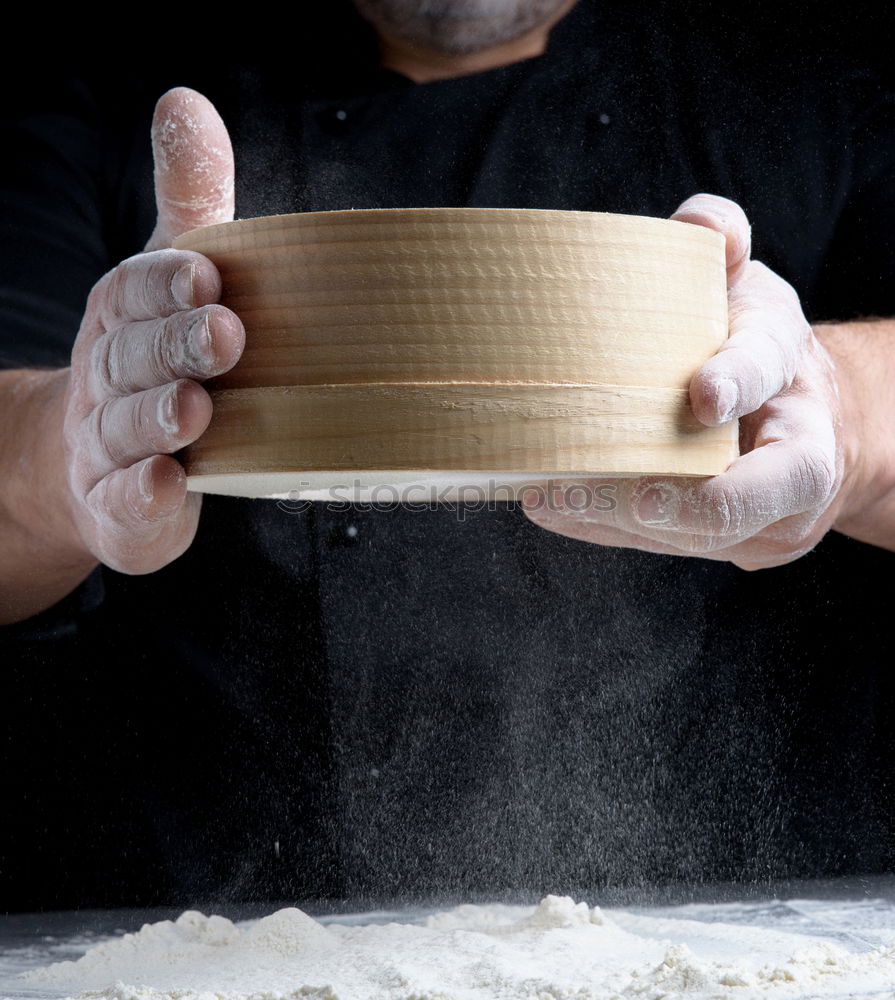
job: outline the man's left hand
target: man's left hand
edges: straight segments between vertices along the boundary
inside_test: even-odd
[[[522,506],[530,520],[550,530],[595,543],[730,561],[747,570],[786,564],[813,548],[831,526],[843,504],[847,480],[840,397],[834,363],[805,318],[796,292],[786,281],[750,256],[750,227],[741,207],[726,199],[702,193],[685,201],[671,218],[715,229],[726,236],[730,336],[718,352],[695,373],[690,384],[690,400],[697,419],[709,426],[740,418],[740,455],[723,474],[710,478],[650,476],[633,479],[551,481],[547,494],[538,493],[535,504],[523,495]],[[576,482],[595,496],[614,495],[615,505],[572,503],[569,489]]]

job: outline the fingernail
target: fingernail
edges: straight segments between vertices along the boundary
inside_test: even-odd
[[[176,271],[171,282],[171,289],[174,300],[181,308],[189,308],[193,305],[194,297],[193,289],[195,277],[195,268],[193,264],[185,264]]]
[[[175,383],[163,394],[159,401],[157,415],[159,424],[164,431],[170,434],[176,433],[178,429],[178,408],[177,404],[178,388]]]
[[[138,476],[138,486],[142,499],[147,503],[152,501],[154,495],[152,479],[151,462],[145,462],[140,468]]]
[[[657,484],[647,489],[636,502],[633,514],[640,523],[649,525],[667,524],[675,519],[677,512],[679,500],[677,489],[669,484]]]
[[[546,495],[544,491],[540,489],[532,487],[528,487],[523,492],[521,498],[521,505],[525,511],[536,511],[541,509],[546,506]]]
[[[721,424],[730,420],[737,405],[739,397],[738,386],[734,381],[728,378],[723,378],[718,382],[716,392],[716,407]]]
[[[213,341],[211,336],[208,312],[204,312],[190,327],[190,342],[193,355],[200,363],[200,367],[205,367],[214,361]]]

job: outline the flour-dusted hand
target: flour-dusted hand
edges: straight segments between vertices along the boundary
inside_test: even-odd
[[[647,477],[612,481],[554,480],[546,491],[530,491],[522,501],[529,518],[543,527],[590,542],[731,561],[746,570],[785,564],[810,550],[833,524],[844,501],[847,465],[837,373],[830,356],[804,316],[797,294],[787,282],[750,256],[750,228],[741,207],[724,198],[701,193],[684,202],[671,218],[716,229],[726,236],[730,335],[722,348],[695,373],[690,385],[690,402],[698,419],[709,426],[740,418],[741,455],[724,474],[711,478]],[[606,487],[615,488],[613,510],[608,508]]]
[[[211,399],[199,382],[232,367],[241,355],[245,333],[237,316],[216,302],[222,289],[216,267],[201,254],[164,248],[187,229],[233,219],[233,155],[226,128],[210,102],[195,92],[181,87],[165,94],[157,104],[152,131],[158,222],[146,252],[126,260],[106,275],[93,288],[73,351],[64,414],[64,448],[73,519],[86,547],[99,560],[128,574],[155,571],[182,553],[191,542],[197,525],[201,497],[187,493],[185,472],[172,453],[198,438],[211,418]]]

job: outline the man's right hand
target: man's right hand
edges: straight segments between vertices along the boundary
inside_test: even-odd
[[[220,279],[214,264],[200,254],[163,248],[188,229],[233,219],[233,156],[226,128],[212,105],[198,93],[180,87],[165,94],[157,105],[152,128],[158,222],[147,252],[129,259],[104,276],[93,289],[74,349],[64,425],[65,451],[76,525],[86,545],[98,560],[124,573],[151,573],[180,555],[192,541],[198,521],[201,496],[187,493],[185,471],[171,455],[200,436],[211,419],[212,401],[199,382],[231,369],[243,351],[243,326],[234,313],[215,303],[221,294]]]
[[[73,350],[71,368],[65,372],[5,372],[1,381],[14,421],[18,408],[22,432],[2,442],[3,463],[27,470],[5,506],[21,529],[17,540],[7,535],[0,585],[0,623],[29,616],[60,599],[99,561],[117,570],[137,574],[155,571],[180,555],[191,543],[198,523],[201,495],[187,493],[185,471],[172,454],[199,437],[211,420],[212,400],[199,382],[230,369],[243,353],[244,331],[238,316],[219,304],[220,276],[211,261],[198,253],[169,249],[175,237],[193,228],[233,219],[233,157],[227,130],[211,103],[195,92],[180,87],[163,95],[157,104],[152,131],[158,223],[145,251],[119,264],[93,287]],[[32,519],[27,510],[29,491],[44,490],[51,481],[57,485],[52,511]]]

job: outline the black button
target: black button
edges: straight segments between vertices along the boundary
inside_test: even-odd
[[[338,105],[330,104],[320,107],[316,112],[316,117],[321,131],[333,136],[345,135],[352,125],[357,125],[357,114],[353,111],[349,112],[346,108]]]

